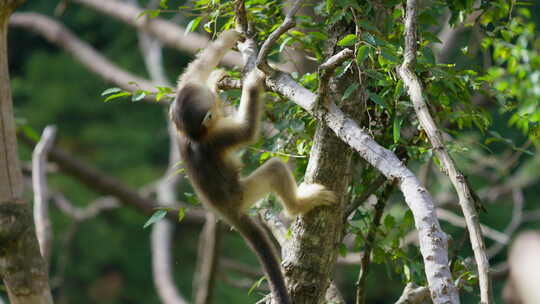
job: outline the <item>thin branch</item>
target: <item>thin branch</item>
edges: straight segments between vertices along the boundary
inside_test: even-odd
[[[523,210],[525,203],[523,192],[521,189],[515,189],[512,191],[513,197],[513,209],[512,218],[510,222],[504,231],[504,235],[509,239],[512,237],[515,232],[519,227],[523,221]],[[508,243],[498,243],[491,246],[487,251],[489,257],[492,258],[498,254]]]
[[[376,206],[375,204],[373,219],[369,227],[364,246],[364,251],[361,260],[360,270],[356,284],[357,287],[356,292],[356,304],[364,304],[366,300],[365,298],[367,277],[369,270],[371,254],[373,247],[377,231],[379,228],[381,220],[386,204],[391,193],[394,188],[394,183],[388,183],[385,187],[378,199]]]
[[[481,303],[485,304],[489,304],[493,303],[493,298],[491,285],[491,281],[489,277],[489,262],[486,252],[477,212],[473,201],[473,197],[465,178],[462,173],[458,170],[453,160],[449,154],[443,142],[441,133],[430,114],[423,96],[422,88],[419,80],[414,73],[414,67],[416,59],[417,43],[416,23],[417,21],[417,0],[407,0],[407,6],[405,20],[405,51],[403,63],[399,69],[399,74],[405,85],[421,125],[427,134],[434,151],[444,167],[446,172],[449,176],[459,197],[459,202],[466,220],[470,238],[478,270],[481,299]]]
[[[270,67],[267,62],[267,58],[269,54],[274,43],[278,40],[280,36],[296,25],[294,17],[301,5],[303,0],[296,0],[293,5],[291,9],[287,14],[283,22],[276,30],[272,32],[263,44],[259,52],[257,57],[256,64],[257,68],[263,71],[268,75],[272,73],[272,69]]]
[[[79,3],[104,14],[119,20],[140,30],[147,32],[161,41],[165,44],[178,50],[194,54],[199,50],[207,46],[209,42],[208,38],[202,35],[188,31],[179,25],[161,18],[153,18],[139,17],[143,10],[127,3],[114,0],[71,0],[71,2]],[[221,61],[229,66],[235,66],[239,67],[243,66],[242,58],[238,52],[228,52]]]
[[[154,84],[147,80],[127,72],[106,58],[88,44],[78,38],[68,29],[60,23],[47,16],[35,13],[15,13],[10,19],[10,25],[28,29],[43,36],[50,42],[60,46],[71,54],[91,71],[102,77],[107,81],[113,83],[126,90],[131,91],[138,89],[150,91],[154,91]]]
[[[41,138],[35,147],[32,156],[32,182],[34,194],[34,219],[36,231],[36,235],[39,243],[41,254],[47,264],[49,264],[51,251],[50,253],[52,236],[48,205],[49,194],[48,193],[47,179],[45,167],[47,163],[47,156],[54,143],[56,135],[56,126],[48,126],[44,128]]]
[[[80,222],[96,217],[100,212],[108,210],[115,209],[119,207],[118,201],[109,197],[102,198],[95,201],[84,208],[80,208],[75,206],[71,203],[60,193],[55,193],[52,198],[58,208],[64,213],[75,220],[76,222]]]
[[[352,213],[359,207],[376,191],[383,185],[386,180],[385,176],[384,175],[380,175],[368,185],[362,194],[355,199],[347,208],[345,212],[345,216],[344,220],[351,216]]]
[[[329,82],[334,70],[346,60],[354,56],[354,52],[350,49],[343,49],[343,50],[329,58],[325,63],[321,64],[318,70],[319,76],[318,98],[320,103],[326,104],[329,88]]]
[[[451,224],[457,227],[466,228],[466,221],[464,218],[453,213],[448,210],[440,208],[437,208],[437,214],[438,218]],[[488,226],[480,224],[481,228],[483,234],[487,237],[500,244],[505,245],[509,243],[510,239],[506,234],[498,231]]]
[[[199,243],[198,259],[196,268],[195,277],[193,284],[194,304],[208,304],[212,302],[212,294],[214,290],[214,286],[218,265],[219,256],[218,251],[221,235],[217,218],[212,212],[207,212],[206,222],[200,236]]]
[[[82,183],[97,192],[107,195],[111,195],[115,197],[123,204],[134,207],[143,213],[151,216],[160,205],[155,200],[145,197],[138,192],[114,177],[105,173],[81,160],[76,158],[61,148],[54,147],[50,150],[49,159],[57,164],[62,171],[74,177]],[[206,211],[191,207],[188,211],[184,220],[193,221],[201,223],[205,217]],[[24,143],[32,147],[35,145],[35,142],[22,133],[18,133],[18,138]],[[177,212],[169,212],[167,216],[177,222]],[[179,203],[187,206],[187,203],[179,202]]]

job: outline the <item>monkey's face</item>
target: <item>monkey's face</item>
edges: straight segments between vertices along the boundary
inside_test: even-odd
[[[192,139],[197,140],[204,136],[207,132],[208,126],[214,121],[214,117],[212,109],[214,108],[214,101],[215,97],[213,93],[205,87],[197,85],[189,84],[181,88],[177,93],[177,95],[170,109],[170,116],[178,131],[184,135]]]

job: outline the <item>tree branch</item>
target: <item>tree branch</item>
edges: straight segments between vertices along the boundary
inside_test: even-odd
[[[287,14],[282,24],[275,30],[271,33],[261,47],[257,57],[256,64],[257,68],[263,71],[267,74],[271,74],[272,70],[266,61],[272,47],[279,37],[290,29],[294,27],[296,24],[294,17],[301,5],[303,0],[296,0],[293,5],[291,9]]]
[[[416,23],[417,11],[417,0],[408,0],[405,19],[405,50],[403,63],[399,69],[399,74],[403,81],[414,107],[416,113],[422,127],[426,132],[436,154],[440,160],[450,178],[459,198],[459,202],[466,220],[470,238],[474,253],[478,269],[480,290],[481,294],[481,303],[485,304],[489,304],[493,303],[493,298],[490,278],[489,277],[489,261],[486,254],[485,247],[477,213],[471,192],[464,176],[457,168],[453,160],[447,150],[443,142],[440,131],[434,121],[429,111],[423,96],[422,88],[419,80],[413,71],[416,59],[417,43]]]
[[[152,35],[167,45],[182,51],[194,54],[200,49],[205,47],[209,44],[209,39],[199,34],[193,33],[174,23],[161,18],[153,18],[139,17],[143,10],[127,3],[114,0],[70,0],[73,2],[81,4],[114,18]],[[224,57],[222,62],[229,66],[235,66],[239,67],[243,66],[243,62],[239,53],[235,52],[229,52]]]
[[[282,72],[278,72],[266,78],[266,85],[273,91],[291,100],[319,119],[335,132],[337,136],[355,150],[363,158],[389,179],[397,179],[399,187],[403,194],[406,202],[413,213],[420,238],[420,247],[424,260],[426,274],[433,297],[435,303],[459,303],[457,291],[452,281],[448,264],[447,237],[441,229],[435,213],[432,197],[410,170],[397,158],[395,154],[381,146],[372,139],[367,132],[360,128],[354,120],[345,116],[341,110],[333,103],[329,103],[327,108],[320,107],[315,111],[317,96],[294,81],[290,75]]]
[[[60,148],[52,147],[49,154],[49,159],[57,163],[61,170],[77,179],[85,185],[98,192],[107,195],[111,195],[117,198],[122,203],[134,207],[143,213],[149,215],[153,214],[160,205],[154,200],[145,197],[122,182],[115,178],[99,170],[76,158]],[[192,208],[188,210],[185,220],[193,220],[200,224],[205,217],[205,211]],[[24,143],[33,147],[36,142],[19,132],[19,139]],[[167,216],[177,222],[177,212],[169,212]]]
[[[10,21],[10,25],[28,29],[43,36],[50,42],[60,46],[71,54],[91,71],[99,75],[107,81],[115,84],[128,91],[133,91],[137,89],[142,89],[148,91],[155,91],[153,83],[145,79],[139,77],[127,72],[116,65],[102,55],[85,42],[79,39],[68,29],[58,22],[50,18],[40,14],[32,13],[14,13]]]
[[[43,131],[40,141],[35,146],[32,156],[32,182],[34,194],[34,221],[36,229],[36,235],[39,243],[41,254],[47,265],[49,264],[51,254],[50,249],[52,237],[50,220],[48,206],[48,202],[49,196],[48,192],[47,179],[45,167],[47,163],[47,156],[51,148],[53,147],[56,134],[56,126],[47,126]]]
[[[218,253],[221,236],[218,219],[212,212],[207,212],[206,222],[200,235],[199,244],[198,258],[193,286],[194,302],[196,304],[207,304],[212,303],[212,296],[218,265],[219,255]]]

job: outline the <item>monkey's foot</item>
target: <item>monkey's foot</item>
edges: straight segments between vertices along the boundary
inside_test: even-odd
[[[302,183],[298,189],[298,196],[299,208],[302,209],[303,213],[307,212],[313,208],[320,205],[330,205],[336,202],[337,198],[334,192],[327,189],[323,186],[319,184],[306,184]]]

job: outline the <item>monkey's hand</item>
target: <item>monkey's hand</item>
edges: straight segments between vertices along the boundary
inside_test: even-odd
[[[240,39],[241,35],[238,31],[234,30],[228,30],[221,33],[217,41],[215,42],[217,47],[220,48],[226,49],[230,49],[234,46],[235,46],[236,42]]]
[[[255,68],[249,72],[244,81],[244,86],[251,87],[261,87],[266,75],[260,70],[256,68]]]

